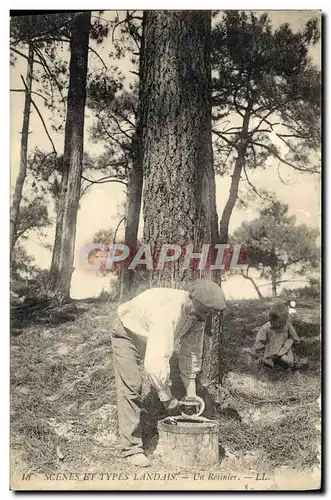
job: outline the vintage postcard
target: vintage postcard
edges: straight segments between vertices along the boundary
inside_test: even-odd
[[[10,12],[11,192],[10,235],[11,276],[10,291],[11,324],[10,347],[11,382],[10,419],[11,490],[279,490],[319,490],[321,486],[321,81],[322,12],[318,11],[278,11],[202,10]]]

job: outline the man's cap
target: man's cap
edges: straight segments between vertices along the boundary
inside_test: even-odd
[[[204,279],[199,279],[193,282],[192,282],[189,288],[190,296],[195,299],[202,303],[205,307],[213,309],[219,311],[224,311],[226,308],[225,297],[223,292],[221,288],[214,282],[210,280]]]

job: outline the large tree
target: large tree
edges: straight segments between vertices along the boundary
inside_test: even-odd
[[[214,243],[217,239],[217,222],[211,137],[210,52],[210,12],[178,11],[144,11],[139,95],[141,110],[141,151],[144,176],[144,241],[150,244],[156,255],[164,243],[175,243],[183,246],[193,244],[197,252],[203,243]],[[172,279],[175,284],[182,286],[184,281],[197,275],[191,267],[185,271],[182,266],[172,266],[172,277],[166,271],[162,273],[155,271],[151,280],[157,284]]]
[[[320,91],[321,80],[319,70],[313,66],[309,57],[309,48],[318,41],[320,35],[317,19],[311,19],[301,31],[294,31],[288,23],[274,29],[268,14],[257,15],[253,12],[226,11],[212,31],[213,104],[214,132],[216,139],[214,146],[217,168],[222,173],[232,171],[229,195],[220,220],[220,241],[224,243],[228,242],[228,231],[230,218],[238,197],[239,186],[242,176],[256,193],[267,199],[268,194],[258,192],[250,180],[249,171],[254,168],[280,164],[300,172],[318,173],[320,166],[318,156],[320,152]]]
[[[246,261],[249,266],[259,271],[261,278],[270,279],[273,297],[277,297],[277,290],[279,285],[287,280],[282,279],[285,273],[292,273],[297,275],[304,276],[319,268],[320,252],[316,243],[318,231],[303,224],[296,224],[296,216],[288,216],[288,206],[279,202],[274,202],[260,211],[260,216],[252,221],[244,222],[234,233],[231,239],[235,242],[240,243],[245,247]]]
[[[210,44],[211,14],[207,11],[144,11],[141,47],[139,103],[140,109],[140,151],[144,176],[143,207],[144,229],[144,241],[149,244],[154,255],[158,255],[163,244],[178,244],[185,251],[190,243],[195,252],[201,251],[202,245],[217,243],[217,220],[211,134],[211,89]],[[151,271],[151,283],[155,286],[161,285],[185,288],[187,282],[205,273],[191,265],[185,270],[182,259],[175,263],[163,269]],[[219,340],[206,334],[203,375],[212,378],[218,373],[208,373],[211,366],[218,370],[218,351],[213,343]]]

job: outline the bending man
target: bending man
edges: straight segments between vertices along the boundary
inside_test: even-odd
[[[130,463],[141,467],[150,465],[148,458],[144,455],[142,443],[140,422],[142,383],[138,366],[143,360],[145,370],[168,414],[175,414],[179,402],[171,395],[170,368],[169,361],[174,351],[175,341],[179,340],[180,345],[178,355],[180,372],[187,397],[196,397],[196,376],[201,368],[202,353],[205,322],[208,315],[218,313],[226,308],[224,294],[218,285],[208,280],[197,280],[190,286],[190,292],[168,288],[153,288],[145,291],[133,299],[121,305],[118,309],[118,324],[112,333],[112,342],[117,390],[119,427],[123,453]]]

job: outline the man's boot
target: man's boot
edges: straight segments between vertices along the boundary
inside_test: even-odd
[[[136,453],[136,454],[126,457],[126,460],[131,464],[138,467],[148,467],[152,465],[150,460],[142,453]]]

